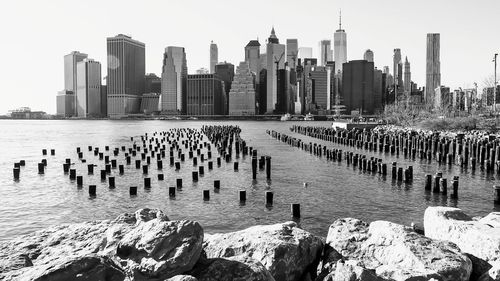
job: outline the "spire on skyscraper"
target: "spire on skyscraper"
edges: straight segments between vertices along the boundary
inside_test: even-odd
[[[270,37],[268,39],[268,43],[270,43],[279,44],[279,40],[276,35],[275,32],[274,25],[272,28]]]
[[[339,12],[339,29],[335,32],[344,32],[344,30],[342,28],[342,24],[341,19],[342,21],[341,13],[341,9]]]

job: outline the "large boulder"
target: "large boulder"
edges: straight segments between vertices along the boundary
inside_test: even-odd
[[[235,257],[208,259],[200,259],[193,270],[189,274],[195,277],[199,281],[275,281],[275,280],[267,269],[259,262],[247,256],[233,256]]]
[[[155,209],[141,209],[134,213],[120,215],[114,220],[95,221],[74,224],[58,225],[23,236],[10,241],[0,243],[0,280],[102,280],[109,280],[119,279],[125,276],[129,278],[168,278],[189,271],[197,261],[202,249],[203,231],[199,223],[188,221],[168,221],[168,217],[159,210]]]
[[[376,221],[368,224],[356,219],[347,218],[335,221],[330,227],[326,242],[334,250],[342,256],[342,261],[337,261],[337,265],[330,268],[329,279],[325,278],[322,280],[344,280],[333,278],[341,272],[354,272],[357,279],[351,280],[374,280],[373,272],[377,278],[392,280],[427,280],[434,278],[444,281],[468,281],[472,270],[472,264],[469,258],[459,250],[457,246],[452,243],[430,239],[414,232],[411,228],[385,221]],[[339,265],[344,261],[348,261],[347,266],[343,264],[339,269]]]
[[[442,207],[428,207],[425,212],[424,221],[425,235],[431,238],[449,241],[455,243],[461,250],[469,255],[474,264],[473,276],[477,277],[482,275],[490,269],[494,263],[500,262],[500,212],[492,213],[482,219],[474,220],[458,208]]]
[[[197,222],[189,221],[165,221],[156,219],[143,223],[126,234],[119,242],[117,248],[117,258],[120,264],[135,277],[136,274],[149,278],[168,278],[185,272],[191,270],[200,256],[202,250],[203,236],[203,229]]]
[[[306,275],[310,274],[314,277],[316,274],[315,269],[319,260],[320,255],[323,244],[322,240],[308,232],[298,228],[297,224],[292,222],[278,224],[252,227],[239,231],[230,233],[210,235],[206,235],[203,247],[204,251],[208,259],[219,258],[224,258],[242,255],[250,257],[262,263],[269,271],[276,281],[298,281],[304,279]]]

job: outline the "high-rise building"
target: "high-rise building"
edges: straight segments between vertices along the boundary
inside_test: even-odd
[[[373,103],[374,113],[381,112],[383,108],[382,103],[383,105],[383,101],[384,87],[385,83],[383,81],[383,75],[382,70],[378,70],[377,68],[374,69],[373,90]]]
[[[162,73],[161,92],[162,96],[161,101],[161,106],[162,112],[169,114],[184,114],[186,111],[186,91],[187,67],[186,54],[183,47],[168,46],[165,50],[163,62]]]
[[[411,77],[410,64],[407,58],[408,57],[405,57],[404,70],[404,92],[406,93],[410,93],[411,91]]]
[[[448,109],[452,107],[452,93],[450,93],[450,87],[440,86],[435,89],[434,90],[435,97],[434,98],[434,103],[435,101],[434,107],[438,109],[444,110]]]
[[[225,62],[223,63],[218,63],[215,67],[215,73],[218,79],[222,80],[224,83],[224,88],[223,97],[222,95],[224,102],[224,111],[220,114],[224,114],[224,115],[228,114],[229,102],[229,93],[232,86],[232,82],[234,78],[234,65],[230,63]]]
[[[108,116],[112,118],[118,118],[125,115],[139,112],[141,97],[144,91],[145,63],[145,44],[122,34],[116,36],[107,38],[107,82]]]
[[[140,113],[147,114],[156,113],[160,111],[160,104],[161,94],[159,93],[151,92],[149,93],[144,93],[142,96],[140,109]]]
[[[59,91],[56,97],[56,110],[57,116],[64,117],[72,117],[76,116],[75,111],[75,96],[72,91],[64,90],[60,91]]]
[[[74,103],[76,106],[77,102],[77,94],[76,96],[78,86],[77,83],[77,63],[86,59],[89,55],[75,51],[74,51],[69,54],[64,56],[64,78],[65,76],[64,85],[65,83],[64,89],[73,93]]]
[[[240,65],[237,67],[236,71],[229,95],[229,115],[256,115],[256,108],[255,104],[256,102],[255,79],[255,74],[251,72],[247,62],[240,62]]]
[[[339,70],[342,74],[342,70],[343,64],[347,62],[347,36],[345,30],[342,29],[341,22],[341,15],[340,13],[339,22],[339,28],[334,34],[334,50],[335,70],[335,74],[339,73]]]
[[[313,51],[312,47],[300,47],[298,50],[298,58],[303,60],[307,58],[312,58],[313,56]]]
[[[107,85],[101,85],[101,112],[102,116],[108,116],[107,109],[108,109],[107,104],[108,99],[107,98]]]
[[[367,49],[364,54],[364,60],[368,61],[369,62],[374,62],[374,54],[372,50],[368,49]]]
[[[207,69],[203,67],[201,68],[196,70],[196,74],[210,74],[210,70]],[[215,70],[215,67],[214,68]]]
[[[76,112],[78,117],[99,117],[103,116],[101,109],[101,64],[98,62],[91,59],[85,59],[77,63],[77,73]]]
[[[312,68],[307,79],[311,80],[312,89],[311,94],[311,102],[315,108],[315,112],[318,114],[324,114],[327,110],[331,110],[333,104],[334,96],[335,82],[334,75],[333,71],[334,67],[327,66],[329,67],[316,67]]]
[[[218,48],[216,44],[211,41],[210,48],[210,73],[215,73],[215,66],[218,62]]]
[[[287,39],[286,42],[286,46],[287,58],[286,60],[288,65],[291,69],[295,69],[297,64],[298,54],[299,50],[298,49],[298,40],[296,39]]]
[[[279,40],[276,35],[273,26],[267,45],[267,90],[267,113],[273,113],[276,107],[277,101],[277,90],[278,86],[277,81],[278,70],[283,69],[286,60],[285,45],[279,44]]]
[[[218,78],[216,74],[196,74],[187,76],[187,96],[186,111],[188,115],[224,115],[224,101],[223,97],[224,89],[224,84],[222,80]]]
[[[327,62],[332,61],[333,57],[333,52],[331,48],[331,40],[321,40],[319,43],[320,56],[319,61],[320,59],[320,66],[326,66]]]
[[[395,48],[397,49],[394,49],[393,60],[393,74],[394,82],[398,87],[402,85],[403,85],[402,80],[403,79],[402,74],[402,62],[401,51],[399,48]]]
[[[374,114],[374,97],[373,93],[374,85],[374,67],[373,62],[369,62],[364,60],[355,60],[344,64],[343,66],[342,85],[342,93],[343,103],[346,107],[346,113],[350,114],[354,111],[360,114]]]
[[[424,99],[426,103],[431,105],[434,104],[435,94],[435,89],[441,86],[440,63],[440,34],[436,33],[427,34],[427,41],[426,64],[426,83]]]
[[[245,47],[245,61],[248,64],[251,71],[256,74],[257,78],[259,76],[260,68],[261,70],[260,55],[260,46],[261,46],[258,40],[250,40],[248,44]]]

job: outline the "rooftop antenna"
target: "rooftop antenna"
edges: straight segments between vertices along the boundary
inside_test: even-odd
[[[341,27],[341,10],[340,8],[339,15],[339,30],[343,29]]]

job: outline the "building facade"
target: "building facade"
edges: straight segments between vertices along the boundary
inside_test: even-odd
[[[286,60],[285,45],[279,44],[279,40],[276,36],[274,28],[272,28],[271,34],[268,39],[267,50],[266,55],[267,53],[267,103],[267,113],[272,114],[276,108],[276,105],[278,101],[278,86],[277,82],[278,70],[283,69]]]
[[[427,34],[426,64],[426,82],[425,93],[424,98],[426,103],[431,105],[436,103],[434,102],[435,96],[435,89],[441,86],[440,63],[440,34],[432,33]]]
[[[161,78],[156,75],[157,74],[151,73],[149,73],[145,75],[145,86],[144,93],[161,93]]]
[[[146,93],[142,95],[140,111],[140,113],[147,114],[151,114],[160,112],[160,104],[161,94],[152,92],[153,93]]]
[[[231,89],[229,93],[229,115],[235,115],[239,116],[246,115],[256,115],[256,102],[255,79],[255,75],[250,69],[247,62],[241,62],[239,66],[237,67],[235,76],[231,86]]]
[[[395,50],[394,48],[393,59],[393,72],[394,84],[398,87],[404,86],[403,85],[402,64],[401,49],[397,48]]]
[[[225,102],[223,97],[224,93],[224,84],[222,80],[218,78],[216,74],[196,74],[187,76],[187,115],[224,115]]]
[[[299,50],[298,49],[298,40],[296,39],[287,39],[286,42],[286,52],[287,56],[286,61],[288,65],[291,69],[295,69],[297,64],[298,54]]]
[[[122,34],[116,36],[107,38],[107,82],[108,116],[112,118],[119,118],[131,114],[138,113],[140,106],[140,100],[144,90],[145,64],[145,44]]]
[[[64,90],[63,90],[59,92],[58,93],[56,97],[56,112],[57,116],[64,117],[72,117],[76,116],[75,105],[75,96],[72,91]]]
[[[168,114],[184,114],[186,111],[186,91],[187,65],[185,49],[182,47],[169,46],[165,50],[162,69],[161,84],[161,91],[162,97],[161,108],[163,113]]]
[[[216,44],[211,41],[210,48],[210,73],[215,73],[215,66],[218,62],[218,48]]]
[[[74,51],[69,54],[64,56],[64,88],[66,91],[70,91],[74,94],[73,98],[75,99],[74,103],[77,104],[77,94],[76,96],[78,86],[77,75],[77,64],[82,61],[88,57],[88,55],[77,51]]]
[[[343,64],[347,62],[347,37],[346,33],[344,29],[342,29],[341,22],[341,17],[340,15],[339,22],[339,28],[334,34],[334,53],[335,69],[335,73],[342,73],[343,69],[342,71]]]
[[[320,65],[321,66],[326,66],[326,65],[328,62],[333,60],[333,52],[331,48],[331,40],[321,40],[319,43],[320,59],[319,57]]]
[[[220,63],[215,66],[215,73],[218,78],[224,82],[224,91],[223,95],[224,105],[224,110],[221,114],[226,115],[228,114],[229,102],[229,93],[232,86],[232,82],[234,78],[235,73],[234,69],[234,65],[230,63],[224,62],[225,63]]]
[[[342,77],[342,93],[343,103],[346,107],[346,113],[351,115],[354,111],[360,114],[374,114],[374,97],[373,93],[374,85],[374,63],[363,60],[355,60],[344,64],[343,69],[344,69]]]
[[[404,70],[404,92],[406,93],[410,93],[412,89],[411,88],[411,75],[410,64],[407,57],[405,57]]]
[[[85,59],[77,63],[77,73],[76,112],[78,117],[88,118],[89,117],[104,117],[101,111],[101,64],[98,62],[91,59]]]
[[[260,59],[260,47],[261,45],[258,40],[250,40],[248,44],[245,47],[245,61],[249,66],[250,70],[258,76],[260,71],[260,64],[261,66]]]
[[[364,59],[365,60],[369,62],[374,62],[374,54],[372,50],[368,49],[365,52],[363,57]]]

